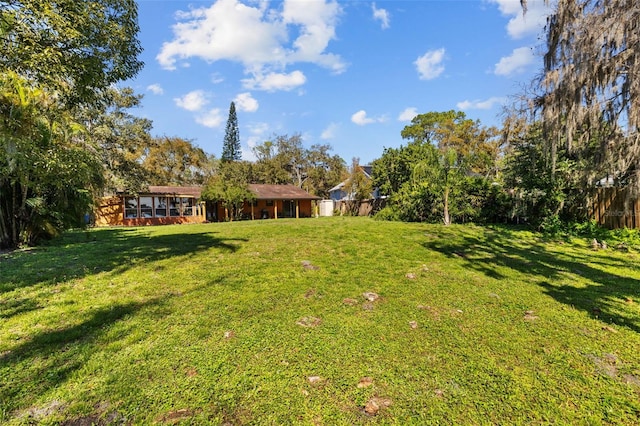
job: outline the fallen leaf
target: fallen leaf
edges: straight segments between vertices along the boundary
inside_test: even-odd
[[[416,275],[413,273],[408,273],[404,276],[408,279],[416,279]]]
[[[418,323],[415,321],[410,321],[409,324],[410,328],[413,329],[417,329],[418,327]]]

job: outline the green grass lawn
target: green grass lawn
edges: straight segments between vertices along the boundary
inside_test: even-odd
[[[640,268],[638,253],[612,249],[593,251],[587,241],[549,242],[530,232],[502,227],[450,226],[380,222],[365,218],[320,218],[96,230],[68,233],[44,247],[0,255],[0,423],[7,424],[326,424],[638,424],[640,420]]]

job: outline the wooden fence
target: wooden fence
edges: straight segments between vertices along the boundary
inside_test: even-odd
[[[640,228],[640,199],[636,196],[632,196],[630,189],[612,188],[601,188],[596,193],[592,201],[590,209],[591,217],[601,225],[609,229],[628,228]]]

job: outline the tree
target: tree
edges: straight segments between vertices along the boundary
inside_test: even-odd
[[[207,183],[202,193],[202,198],[209,201],[220,202],[225,206],[225,219],[229,220],[240,219],[243,205],[245,200],[252,201],[256,198],[248,189],[248,183],[252,180],[251,173],[251,163],[244,161],[221,161],[217,172]]]
[[[362,201],[371,197],[372,188],[370,179],[366,177],[363,169],[359,163],[359,158],[355,157],[352,160],[352,165],[350,169],[348,177],[342,189],[346,193],[347,205],[350,214],[357,215],[359,207]]]
[[[236,112],[235,103],[231,101],[229,112],[229,116],[227,121],[222,153],[221,160],[224,161],[239,161],[242,157],[237,117]]]
[[[135,0],[109,0],[91,1],[65,0],[6,0],[0,2],[0,73],[4,74],[11,71],[34,80],[42,87],[49,87],[67,98],[71,104],[93,100],[104,89],[118,82],[135,76],[144,64],[137,58],[142,49],[137,37],[139,29],[137,18],[137,8]]]
[[[314,144],[307,152],[307,160],[308,168],[303,186],[307,191],[321,197],[325,198],[329,198],[329,190],[345,179],[347,172],[345,161],[338,155],[330,155],[331,146],[327,144]]]
[[[467,201],[468,197],[466,191],[471,190],[469,172],[494,177],[497,159],[501,157],[502,143],[494,137],[498,134],[495,130],[482,127],[479,122],[467,119],[464,113],[453,111],[446,112],[432,112],[418,115],[401,132],[402,137],[411,141],[407,146],[396,149],[385,149],[382,157],[373,163],[374,186],[378,186],[383,194],[390,196],[390,206],[383,215],[410,221],[431,221],[442,220],[446,225],[469,216],[479,216],[479,212]]]
[[[410,124],[402,130],[401,135],[404,139],[410,139],[418,143],[424,142],[433,144],[444,151],[452,147],[459,157],[465,159],[465,163],[472,172],[487,176],[496,174],[496,163],[502,154],[503,142],[497,138],[498,134],[497,129],[484,127],[478,122],[467,118],[464,112],[451,110],[444,112],[431,112],[415,116]]]
[[[552,181],[557,179],[559,153],[561,146],[568,157],[580,161],[588,156],[584,151],[590,151],[595,139],[601,144],[587,168],[577,170],[590,185],[606,174],[613,174],[620,181],[640,189],[640,134],[638,130],[640,126],[640,38],[640,4],[635,0],[559,0],[553,13],[548,19],[546,30],[546,50],[544,56],[544,71],[537,83],[538,92],[532,102],[534,110],[541,112],[541,120],[544,124],[544,150],[549,156],[548,172]],[[526,11],[526,0],[522,3]]]
[[[286,135],[274,135],[272,139],[256,146],[253,151],[257,159],[254,170],[254,177],[257,183],[274,184],[292,184],[304,189],[311,193],[323,197],[328,197],[330,189],[345,178],[346,170],[344,160],[337,155],[330,155],[331,146],[326,144],[316,144],[307,149],[303,147],[302,138],[298,133],[290,137]]]
[[[289,179],[289,183],[301,188],[304,180],[307,176],[308,166],[309,165],[307,153],[302,144],[302,138],[300,134],[295,134],[290,137],[286,135],[278,136],[274,139],[277,149],[277,156],[278,162],[284,170],[288,173]]]
[[[151,183],[152,175],[143,164],[143,159],[148,155],[153,143],[150,133],[153,123],[147,119],[136,117],[128,111],[140,105],[142,96],[135,94],[131,88],[120,88],[110,87],[102,93],[101,97],[94,103],[76,108],[74,114],[87,130],[83,136],[97,151],[103,165],[104,179],[104,185],[103,192],[110,193],[117,191],[137,192]]]
[[[257,159],[254,169],[254,176],[257,183],[270,184],[281,184],[290,183],[292,180],[284,165],[282,156],[279,156],[277,149],[278,145],[269,139],[263,143],[258,145],[253,148],[253,152]]]
[[[450,210],[459,200],[460,190],[466,179],[465,172],[465,166],[459,155],[454,148],[447,148],[442,150],[434,150],[430,159],[419,163],[415,165],[412,175],[412,179],[418,183],[423,182],[427,182],[435,196],[432,198],[442,205],[442,220],[445,225],[451,225],[451,219]]]
[[[142,165],[150,176],[150,183],[158,185],[203,185],[208,174],[209,161],[206,154],[201,148],[194,146],[192,142],[178,137],[166,137],[154,138],[148,152],[145,156]]]
[[[95,150],[92,146],[83,143],[84,128],[75,121],[67,109],[61,104],[56,93],[34,86],[30,82],[11,72],[0,77],[0,247],[14,247],[24,244],[33,245],[43,238],[51,237],[64,228],[81,225],[84,214],[90,211],[93,195],[101,185],[102,173],[101,166]]]

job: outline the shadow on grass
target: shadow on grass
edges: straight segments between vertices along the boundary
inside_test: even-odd
[[[630,277],[604,271],[597,265],[630,267],[618,257],[611,256],[602,251],[594,252],[584,248],[578,248],[568,245],[565,251],[555,244],[550,245],[543,242],[524,241],[515,229],[497,228],[485,228],[482,233],[477,230],[437,236],[433,235],[431,240],[422,244],[428,249],[437,251],[464,262],[466,267],[483,273],[489,277],[500,280],[508,277],[504,274],[505,267],[532,278],[531,282],[541,287],[544,292],[559,302],[584,311],[594,318],[627,327],[636,332],[640,332],[640,318],[624,305],[629,301],[638,300],[640,296],[640,280]],[[573,285],[572,281],[580,279],[580,285]]]
[[[0,294],[18,288],[41,284],[52,284],[97,273],[114,270],[123,271],[142,262],[151,262],[178,256],[193,255],[205,250],[216,250],[220,252],[234,253],[238,248],[238,243],[248,241],[244,239],[225,239],[217,238],[214,232],[209,229],[181,233],[156,235],[148,229],[134,228],[110,228],[108,229],[97,229],[90,232],[71,232],[45,246],[23,251],[18,251],[0,256]],[[27,303],[24,307],[14,306],[10,309],[16,312],[27,311],[38,307],[29,307]]]
[[[147,302],[122,304],[96,310],[84,322],[65,328],[45,331],[0,354],[0,370],[11,374],[2,374],[5,380],[0,381],[0,407],[5,413],[33,404],[42,395],[65,382],[73,372],[81,368],[84,364],[98,349],[98,340],[109,327],[134,315],[142,309],[163,303],[163,299],[153,299]]]

